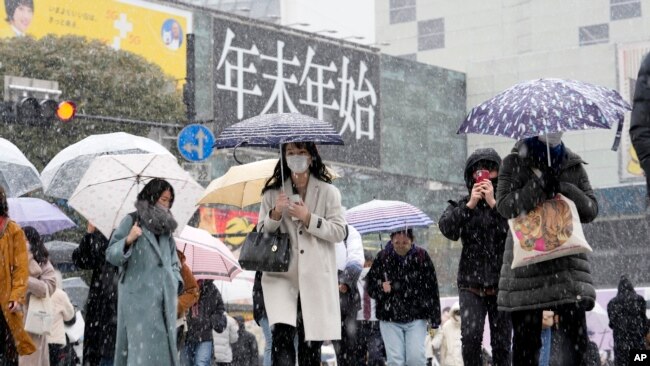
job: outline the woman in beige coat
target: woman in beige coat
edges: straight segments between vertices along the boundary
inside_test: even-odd
[[[279,162],[272,176],[264,187],[258,227],[259,232],[271,233],[279,229],[284,233],[288,233],[291,241],[291,262],[287,272],[263,272],[262,285],[267,313],[272,330],[272,363],[276,366],[295,365],[296,355],[293,341],[294,335],[298,334],[298,365],[320,365],[320,348],[323,340],[336,340],[341,338],[341,330],[335,245],[344,239],[346,224],[342,215],[340,191],[331,184],[331,177],[327,172],[314,143],[287,143],[282,146],[282,170]]]
[[[29,269],[30,275],[28,281],[27,301],[24,310],[24,314],[28,313],[29,300],[32,296],[43,298],[54,293],[56,289],[56,280],[55,271],[49,259],[49,254],[39,234],[33,227],[28,226],[23,229],[29,245]],[[19,357],[19,366],[49,366],[49,350],[46,336],[29,333],[37,348],[35,352],[29,355]]]

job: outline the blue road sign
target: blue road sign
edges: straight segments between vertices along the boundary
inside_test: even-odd
[[[212,154],[215,137],[212,132],[207,127],[196,124],[192,124],[183,128],[179,134],[177,140],[177,146],[179,151],[184,158],[189,161],[201,161],[206,159]]]

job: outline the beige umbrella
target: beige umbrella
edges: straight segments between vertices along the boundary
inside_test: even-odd
[[[236,206],[241,208],[261,202],[261,192],[266,182],[272,175],[278,159],[267,159],[251,163],[231,167],[224,175],[212,181],[205,190],[203,195],[198,204],[222,204]],[[335,171],[328,167],[327,168],[328,173],[335,179],[340,177]]]

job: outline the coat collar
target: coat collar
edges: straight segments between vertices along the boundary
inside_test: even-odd
[[[317,203],[320,187],[321,181],[315,176],[311,173],[308,183],[304,201],[307,206],[313,210]],[[284,190],[285,194],[290,197],[293,194],[291,177],[290,177],[285,181]]]
[[[150,244],[157,255],[160,261],[162,261],[162,255],[160,251],[160,246],[158,241],[153,233],[145,227],[144,226],[140,226],[142,230],[144,236]]]

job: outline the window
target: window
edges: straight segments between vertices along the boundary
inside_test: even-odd
[[[444,28],[444,18],[437,18],[439,19],[434,19],[418,22],[418,49],[419,51],[443,48],[445,47]]]
[[[405,54],[396,56],[399,58],[408,60],[413,61],[417,61],[417,54],[415,53],[411,53],[409,54]]]
[[[579,28],[579,42],[580,46],[586,46],[596,44],[609,42],[609,24],[599,24],[597,25],[585,26]]]
[[[612,21],[631,18],[640,17],[642,16],[641,9],[641,2],[638,0],[610,0],[610,18]]]
[[[416,5],[415,0],[390,0],[390,24],[400,23],[414,21],[416,20]]]

